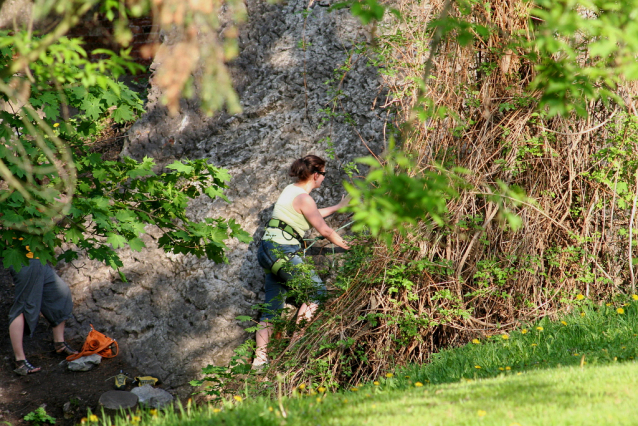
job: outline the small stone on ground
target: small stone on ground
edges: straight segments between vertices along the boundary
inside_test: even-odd
[[[68,369],[72,371],[88,371],[92,369],[97,365],[101,364],[102,357],[98,354],[95,354],[87,356],[81,357],[75,360],[68,362]]]
[[[138,396],[130,392],[113,390],[114,391],[108,391],[103,394],[102,395],[99,400],[99,405],[106,409],[116,411],[123,409],[125,410],[134,408],[138,402]]]
[[[159,388],[155,388],[150,385],[145,385],[140,387],[134,388],[131,392],[135,394],[139,397],[139,403],[147,405],[154,408],[160,408],[172,402],[174,398],[171,394],[164,390]]]

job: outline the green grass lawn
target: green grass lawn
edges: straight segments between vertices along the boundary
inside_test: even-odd
[[[633,300],[597,307],[585,299],[576,304],[573,314],[558,321],[544,320],[511,332],[476,339],[468,345],[439,352],[427,365],[415,365],[387,373],[376,381],[352,388],[333,392],[309,383],[289,398],[276,399],[258,398],[253,399],[238,395],[219,406],[209,406],[175,412],[144,412],[127,420],[118,420],[115,424],[186,425],[222,424],[227,425],[432,425],[638,425],[638,364],[634,361],[638,347],[638,301]]]

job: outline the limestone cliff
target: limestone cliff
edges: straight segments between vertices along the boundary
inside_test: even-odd
[[[250,233],[259,237],[278,194],[290,181],[286,174],[292,160],[311,152],[326,157],[326,136],[334,143],[335,159],[329,161],[325,186],[313,194],[320,207],[337,202],[343,192],[341,184],[345,176],[341,167],[355,158],[369,153],[366,143],[376,154],[383,149],[386,112],[380,107],[385,101],[377,70],[355,52],[354,45],[367,42],[368,32],[348,10],[331,11],[316,2],[305,14],[307,3],[299,0],[273,5],[262,1],[248,0],[247,5],[248,19],[239,32],[240,55],[230,66],[243,109],[239,115],[218,114],[209,118],[199,114],[196,100],[183,101],[180,115],[171,118],[159,102],[160,93],[155,87],[150,88],[147,112],[130,130],[124,154],[137,158],[147,155],[162,163],[181,158],[206,158],[217,165],[229,169],[233,179],[226,193],[231,202],[201,200],[190,207],[193,217],[233,217]],[[123,355],[141,371],[158,376],[169,386],[180,387],[197,377],[202,366],[227,363],[234,348],[248,337],[237,315],[255,315],[251,307],[263,300],[263,274],[256,262],[256,246],[233,242],[228,248],[229,264],[216,264],[208,260],[165,254],[156,248],[150,235],[145,242],[149,248],[140,253],[121,252],[127,282],[121,282],[113,270],[86,259],[61,267],[61,273],[73,290],[78,330],[87,330],[89,322],[118,340]],[[335,69],[347,63],[350,69],[340,83],[339,114],[328,123],[321,124],[326,115],[319,110],[329,107],[335,96],[324,83],[335,76]],[[163,43],[172,43],[167,34]]]

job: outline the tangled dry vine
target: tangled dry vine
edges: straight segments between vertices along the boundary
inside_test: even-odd
[[[429,7],[415,1],[401,0],[394,4],[403,17],[379,28],[378,55],[384,58],[386,68],[399,71],[383,78],[393,96],[385,107],[395,110],[395,126],[403,129],[403,151],[410,154],[418,166],[414,173],[442,166],[467,168],[468,186],[460,190],[460,196],[448,202],[448,226],[439,226],[423,221],[404,237],[397,233],[390,246],[375,245],[368,261],[362,263],[347,291],[327,306],[307,328],[303,337],[290,344],[276,361],[273,371],[285,371],[288,391],[307,381],[354,385],[380,376],[394,366],[412,362],[425,363],[432,353],[444,347],[462,344],[474,337],[506,331],[526,321],[569,309],[569,299],[579,292],[600,300],[635,291],[632,247],[638,185],[636,178],[635,142],[638,126],[623,110],[634,111],[631,99],[637,92],[635,84],[625,84],[618,91],[627,104],[623,107],[598,101],[588,103],[586,116],[550,117],[538,109],[540,94],[526,90],[535,75],[534,64],[525,53],[512,48],[511,40],[521,34],[530,38],[530,2],[506,0],[490,1],[490,9],[474,3],[471,15],[478,23],[498,29],[463,47],[452,38],[441,39],[437,52],[428,52],[432,37],[426,26],[445,6],[441,0],[432,1]],[[412,119],[419,94],[419,81],[431,53],[432,69],[422,92],[432,103],[431,108],[446,112],[420,121]],[[502,184],[523,189],[528,201],[516,203],[506,196],[494,200],[494,190]],[[513,209],[523,222],[516,231],[503,224],[503,208]],[[450,16],[461,16],[460,11],[452,6]]]

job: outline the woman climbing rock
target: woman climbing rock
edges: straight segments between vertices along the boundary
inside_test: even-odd
[[[295,161],[291,166],[289,175],[297,179],[296,183],[287,186],[280,195],[274,207],[272,218],[268,224],[257,254],[259,262],[266,272],[265,287],[265,309],[260,320],[260,329],[256,335],[257,347],[253,367],[258,370],[268,363],[266,350],[272,331],[271,321],[275,314],[284,307],[285,294],[289,290],[285,283],[293,278],[294,266],[304,262],[295,253],[300,250],[304,233],[312,226],[324,237],[334,244],[345,249],[349,249],[347,242],[336,232],[325,223],[324,218],[334,213],[346,205],[350,199],[343,197],[341,202],[333,206],[319,209],[310,195],[311,191],[320,187],[326,176],[325,166],[326,162],[318,156],[309,155]],[[302,304],[298,313],[297,322],[310,319],[318,306],[316,301]],[[325,293],[325,285],[313,270],[311,278],[316,284],[319,293]],[[285,265],[292,265],[292,270]]]

